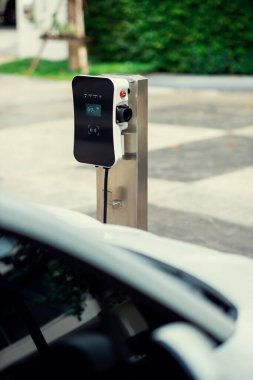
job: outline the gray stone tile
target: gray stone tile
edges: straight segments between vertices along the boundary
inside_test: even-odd
[[[197,90],[206,89],[210,89],[222,91],[253,91],[253,80],[252,76],[228,75],[204,75],[190,74],[182,75],[178,74],[158,73],[154,73],[149,75],[148,76],[150,85],[157,86],[178,89],[199,89]]]
[[[253,228],[242,226],[227,222],[208,216],[195,214],[166,208],[162,208],[154,205],[149,205],[149,231],[159,235],[191,243],[226,252],[235,253],[252,257],[253,259],[253,248],[252,244]]]
[[[172,148],[166,148],[149,152],[149,177],[166,179],[172,181],[195,181],[231,172],[253,164],[253,139],[248,137],[234,136],[225,136],[217,138],[182,145]]]
[[[41,100],[41,102],[38,101],[35,105],[28,102],[21,104],[15,104],[10,106],[0,107],[0,111],[2,115],[1,120],[0,128],[6,128],[20,126],[34,125],[35,129],[37,123],[54,121],[60,119],[70,117],[72,109],[72,103],[67,105],[67,102],[57,101],[49,101]]]
[[[170,106],[169,101],[166,107],[162,107],[150,108],[149,117],[150,122],[156,122],[181,125],[186,125],[223,129],[231,129],[243,127],[253,124],[253,107],[244,107],[240,104],[236,105],[221,104],[204,102],[204,104],[192,102],[189,104],[181,104]]]

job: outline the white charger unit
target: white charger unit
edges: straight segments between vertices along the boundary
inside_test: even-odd
[[[122,145],[121,132],[128,127],[128,122],[132,116],[132,111],[128,104],[129,85],[128,80],[124,78],[100,76],[93,76],[79,75],[74,77],[72,82],[74,109],[74,126],[75,130],[74,137],[74,155],[77,161],[88,164],[102,167],[109,168],[116,164],[123,154]]]

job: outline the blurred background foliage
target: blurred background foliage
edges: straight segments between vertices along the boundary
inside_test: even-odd
[[[153,71],[161,71],[179,73],[217,74],[225,73],[232,74],[253,74],[253,0],[166,0],[162,1],[154,0],[90,0],[85,13],[86,31],[89,38],[89,54],[91,60],[99,62],[117,62],[134,61],[149,64]]]

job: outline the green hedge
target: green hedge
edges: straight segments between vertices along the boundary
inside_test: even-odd
[[[89,51],[92,58],[99,61],[111,61],[122,62],[135,60],[139,62],[150,63],[159,71],[182,73],[228,73],[253,74],[253,0],[247,0],[150,0],[89,0],[88,7],[85,17],[87,34],[90,38]]]

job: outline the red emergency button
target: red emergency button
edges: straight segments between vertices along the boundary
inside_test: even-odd
[[[121,90],[120,93],[120,97],[122,98],[126,97],[126,91],[125,90]]]

